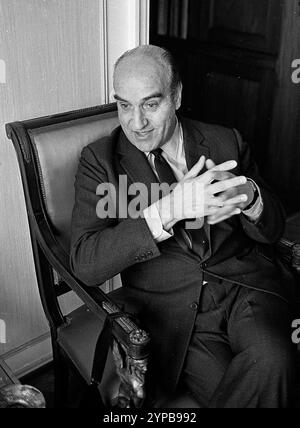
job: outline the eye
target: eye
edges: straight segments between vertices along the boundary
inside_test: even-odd
[[[124,111],[128,111],[130,106],[128,103],[119,103],[120,108]]]
[[[145,104],[145,109],[150,110],[152,111],[157,109],[159,107],[159,103],[156,101],[152,101]]]

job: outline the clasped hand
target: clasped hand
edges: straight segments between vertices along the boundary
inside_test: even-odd
[[[219,223],[236,215],[240,215],[252,201],[254,196],[253,190],[246,177],[242,176],[238,177],[229,172],[237,167],[237,161],[229,161],[216,166],[212,160],[207,160],[203,155],[197,163],[176,186],[173,191],[159,202],[159,209],[164,227],[171,228],[179,221],[187,219],[207,219],[207,223],[213,225]],[[207,170],[204,174],[200,174],[206,165]],[[165,209],[169,206],[169,210]]]

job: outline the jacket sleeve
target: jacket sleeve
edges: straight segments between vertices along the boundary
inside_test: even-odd
[[[239,149],[240,165],[241,172],[247,177],[253,179],[260,188],[264,206],[260,219],[255,223],[251,222],[246,216],[241,215],[241,220],[243,228],[247,235],[254,240],[266,244],[274,244],[281,238],[284,232],[285,222],[285,212],[278,198],[260,176],[257,166],[251,155],[250,148],[243,140],[240,134],[235,129],[234,132],[237,140]]]
[[[91,148],[87,147],[82,152],[75,183],[75,205],[73,209],[70,260],[72,272],[87,285],[96,286],[110,279],[131,266],[160,256],[160,252],[147,225],[146,220],[142,218],[132,219],[103,218],[97,211],[98,204],[101,199],[97,194],[99,184],[108,182],[107,172]],[[113,193],[110,200],[114,201]]]

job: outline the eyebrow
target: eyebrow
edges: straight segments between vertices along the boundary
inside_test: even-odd
[[[153,94],[148,96],[142,99],[144,100],[141,101],[147,101],[154,98],[162,98],[163,96],[163,94],[161,93],[155,93]],[[122,98],[116,94],[114,96],[115,100],[122,102],[129,103],[128,101]]]

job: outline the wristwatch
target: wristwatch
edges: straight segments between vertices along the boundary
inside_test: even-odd
[[[247,181],[249,182],[253,190],[254,194],[253,200],[252,200],[251,204],[247,206],[245,210],[248,210],[252,208],[255,204],[256,203],[259,196],[259,193],[257,187],[253,181],[249,179]]]

